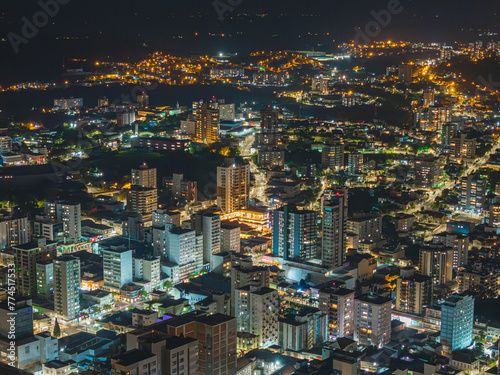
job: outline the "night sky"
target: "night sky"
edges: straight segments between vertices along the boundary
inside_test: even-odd
[[[387,8],[389,1],[369,0],[309,0],[305,1],[291,0],[243,0],[230,12],[226,12],[223,22],[219,19],[212,0],[171,1],[167,0],[68,0],[50,20],[47,26],[40,28],[37,35],[18,48],[20,52],[16,55],[6,36],[11,32],[21,35],[22,16],[31,20],[40,7],[35,0],[17,1],[4,2],[0,15],[0,38],[4,38],[0,45],[2,75],[0,83],[16,78],[31,79],[60,69],[63,58],[112,59],[137,59],[154,50],[183,54],[200,53],[237,52],[244,53],[261,49],[315,49],[333,52],[338,44],[354,37],[354,26],[362,27],[373,18],[370,11],[380,11]],[[402,13],[394,16],[389,24],[381,32],[377,39],[448,42],[477,40],[482,31],[497,31],[496,25],[500,8],[499,2],[494,0],[401,0]],[[224,4],[229,0],[219,0]]]

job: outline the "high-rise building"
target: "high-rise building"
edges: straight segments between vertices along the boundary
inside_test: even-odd
[[[331,82],[331,78],[326,76],[317,76],[319,77],[314,77],[312,80],[312,86],[311,88],[312,92],[322,95],[327,95],[329,92],[329,83]]]
[[[64,321],[71,321],[79,316],[80,308],[80,267],[80,262],[79,258],[66,255],[64,256],[58,257],[53,260],[54,280],[54,306],[56,314]]]
[[[173,177],[163,177],[163,185],[172,192],[173,196],[177,199],[183,198],[187,203],[197,202],[197,182],[184,180],[184,176],[181,174],[173,174]]]
[[[453,267],[457,268],[467,264],[468,262],[469,236],[456,233],[444,232],[434,236],[433,243],[437,244],[439,243],[443,244],[446,248],[453,248]]]
[[[127,209],[131,212],[139,214],[150,214],[158,209],[158,195],[157,188],[149,188],[135,185],[131,187],[132,188],[128,191],[127,200]]]
[[[19,298],[12,302],[3,301],[0,305],[0,338],[8,339],[10,332],[15,332],[15,340],[22,340],[33,336],[33,313],[32,300],[30,299]],[[15,319],[10,320],[14,313]]]
[[[380,348],[389,343],[391,339],[391,311],[392,299],[370,294],[356,297],[354,301],[354,339],[360,345],[368,346],[373,345]]]
[[[354,290],[333,286],[320,289],[319,294],[319,307],[322,312],[328,315],[328,340],[333,342],[336,338],[345,337],[352,335],[354,331]]]
[[[428,245],[420,249],[420,265],[419,270],[421,274],[431,277],[434,285],[443,285],[453,280],[453,248],[442,245]]]
[[[275,110],[269,106],[261,111],[260,116],[261,117],[260,132],[257,133],[255,137],[255,144],[260,148],[266,148],[275,146],[280,142],[279,127],[278,123],[279,115],[278,111]]]
[[[98,99],[98,108],[107,107],[109,106],[109,99],[107,97],[103,97]]]
[[[231,282],[231,315],[235,316],[235,311],[236,291],[249,285],[255,287],[269,287],[270,283],[270,272],[269,268],[265,267],[253,266],[252,261],[243,261],[238,265],[232,264],[230,268]]]
[[[433,284],[432,279],[428,276],[416,274],[409,276],[396,279],[396,301],[395,309],[402,312],[421,315],[424,311],[424,307],[432,305],[433,297]]]
[[[16,292],[25,296],[35,296],[37,291],[36,272],[36,265],[41,262],[55,258],[56,252],[56,243],[48,241],[44,238],[37,238],[33,242],[21,245],[17,245],[13,247],[16,255],[15,258],[16,269],[18,270],[16,273],[17,288]]]
[[[203,235],[203,262],[212,265],[212,255],[221,251],[221,226],[220,215],[205,211],[199,211],[191,217],[191,224],[197,235]]]
[[[103,256],[104,288],[113,291],[119,291],[124,285],[133,281],[133,263],[132,250],[122,247],[112,247],[103,249]]]
[[[111,374],[131,374],[137,375],[141,374],[146,375],[154,375],[159,374],[158,370],[159,366],[159,360],[158,356],[148,351],[136,349],[114,355],[111,359]]]
[[[83,106],[83,98],[76,98],[70,97],[72,98],[66,98],[54,99],[54,108],[60,110],[64,110],[82,108]]]
[[[160,261],[160,257],[149,256],[145,256],[140,258],[134,258],[134,278],[143,280],[150,283],[149,284],[150,291],[160,288],[161,268]]]
[[[187,278],[187,276],[194,274],[202,268],[203,262],[202,250],[197,245],[197,238],[195,230],[185,229],[177,227],[174,227],[167,232],[167,239],[166,256],[169,262],[173,263],[178,266],[178,270],[172,278],[172,283],[177,283]]]
[[[160,330],[170,335],[172,335],[196,338],[199,340],[199,361],[198,374],[215,375],[232,375],[236,373],[237,349],[237,339],[236,318],[218,313],[210,315],[196,311],[171,318],[162,323],[157,323],[155,330]]]
[[[247,208],[249,204],[250,194],[250,166],[247,164],[242,164],[236,163],[234,159],[228,158],[223,166],[217,167],[217,203],[219,208],[225,213],[229,213]]]
[[[353,176],[362,174],[363,169],[364,165],[364,158],[363,154],[359,153],[350,153],[352,154],[348,154],[348,161],[347,170],[348,174]]]
[[[12,215],[0,215],[0,249],[10,248],[15,245],[25,244],[29,242],[29,225],[27,217],[20,217]]]
[[[262,147],[264,148],[259,148],[257,156],[258,157],[257,162],[258,166],[263,167],[272,167],[270,168],[279,167],[283,167],[285,162],[285,151],[276,148]]]
[[[466,158],[467,159],[474,159],[476,156],[476,140],[472,138],[469,140],[465,134],[461,134],[459,137],[451,138],[450,141],[450,149],[451,153],[455,158],[460,159]]]
[[[423,97],[423,106],[426,108],[434,106],[435,102],[435,95],[433,91],[427,91],[429,92],[424,92]]]
[[[218,105],[216,102],[210,102],[201,101],[193,103],[193,115],[196,121],[195,132],[195,141],[202,143],[211,144],[216,142],[219,140],[220,126],[220,117]]]
[[[51,259],[36,263],[36,271],[37,293],[37,297],[43,299],[52,299],[54,294],[54,273],[53,260]]]
[[[240,253],[240,233],[241,231],[239,225],[223,224],[221,226],[221,251],[226,252],[232,251],[232,252]]]
[[[158,209],[152,213],[152,225],[155,226],[162,227],[166,225],[181,226],[181,216],[180,212],[176,211],[170,211],[166,209]]]
[[[249,285],[236,290],[235,294],[236,300],[235,302],[237,323],[237,328],[239,332],[247,332],[255,335],[259,337],[259,347],[265,348],[278,343],[278,328],[279,306],[279,296],[277,290],[266,287],[256,287]]]
[[[489,205],[489,225],[497,228],[500,227],[500,203],[496,202]]]
[[[359,242],[379,242],[382,238],[382,217],[374,215],[364,215],[366,216],[355,217],[351,219],[347,220],[347,232],[353,233],[357,235]]]
[[[428,155],[418,157],[415,161],[414,178],[414,184],[415,188],[428,189],[434,189],[438,182],[438,178],[439,172],[438,164],[436,158]]]
[[[410,83],[414,80],[413,79],[414,66],[409,64],[400,64],[398,70],[398,74],[399,80],[403,81],[405,83]]]
[[[227,103],[226,104],[224,100],[219,100],[219,105],[218,103],[220,115],[220,120],[225,121],[231,121],[235,120],[235,115],[236,111],[234,103]]]
[[[170,336],[162,332],[154,331],[144,333],[137,331],[137,336],[131,334],[127,336],[127,349],[130,350],[141,348],[151,353],[156,355],[159,361],[157,375],[186,374],[184,375],[197,374],[199,366],[199,340],[190,337],[174,336]]]
[[[327,315],[315,308],[304,308],[295,313],[291,313],[284,317],[279,319],[279,332],[278,345],[285,350],[290,350],[299,352],[324,343],[327,336]]]
[[[474,316],[474,299],[469,295],[455,295],[446,299],[444,303],[441,306],[441,343],[449,349],[448,353],[460,349],[464,349],[472,344]]]
[[[335,143],[331,145],[324,145],[322,152],[322,162],[323,168],[328,168],[334,171],[338,171],[344,168],[344,144],[340,143]]]
[[[131,170],[131,185],[139,186],[147,188],[157,188],[157,172],[156,168],[149,168],[145,162],[139,168],[135,168]]]
[[[149,107],[149,97],[145,92],[141,93],[143,94],[137,95],[137,105],[139,109],[144,109]]]
[[[276,133],[278,130],[278,125],[279,113],[275,110],[273,109],[269,106],[261,111],[260,113],[261,117],[261,131],[265,132],[266,133]]]
[[[317,251],[317,215],[316,211],[300,210],[295,205],[286,205],[276,210],[272,211],[272,237],[273,253],[282,257],[286,260],[294,260],[303,261],[315,258]]]
[[[327,190],[322,200],[322,262],[323,266],[332,267],[339,267],[344,263],[346,255],[346,248],[348,201],[348,191],[344,188],[333,188]]]
[[[124,111],[117,112],[116,115],[117,126],[120,127],[128,126],[132,125],[135,121],[136,118],[135,111],[131,110],[122,110]]]
[[[446,123],[448,123],[452,120],[451,109],[448,107],[430,107],[426,108],[419,108],[415,115],[415,125],[423,131],[430,132],[442,131],[442,126]]]
[[[12,138],[7,136],[0,136],[0,155],[7,154],[8,154],[11,152],[12,148]]]
[[[471,174],[461,179],[460,194],[460,207],[462,210],[471,211],[479,213],[481,212],[486,199],[486,193],[488,181],[482,178],[478,175]]]
[[[458,130],[458,124],[456,123],[444,123],[442,127],[441,142],[442,146],[446,148],[450,147],[452,142],[452,139],[456,137]]]
[[[63,222],[64,238],[65,242],[70,243],[80,242],[81,238],[81,204],[73,204],[60,201],[55,202],[45,202],[45,214],[50,217],[50,219]]]

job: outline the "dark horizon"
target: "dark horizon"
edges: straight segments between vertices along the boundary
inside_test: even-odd
[[[94,0],[85,2],[69,1],[54,11],[46,26],[40,27],[35,36],[18,43],[18,54],[12,44],[13,33],[22,38],[23,16],[30,20],[41,8],[37,1],[29,0],[22,3],[6,4],[0,17],[0,48],[2,75],[0,83],[5,84],[46,76],[51,77],[61,71],[63,58],[125,60],[137,60],[156,50],[180,54],[215,54],[220,52],[247,53],[257,50],[298,49],[318,50],[333,52],[338,44],[354,39],[356,27],[364,28],[366,24],[374,19],[373,14],[386,10],[391,1],[375,1],[361,0],[350,2],[316,0],[310,1],[276,1],[271,3],[261,0],[234,2],[234,9],[220,7],[228,2],[219,0],[219,15],[212,1],[174,2],[114,0],[101,4]],[[403,40],[413,42],[468,42],[481,39],[497,41],[498,36],[479,37],[485,32],[497,32],[496,17],[500,8],[500,4],[491,0],[484,1],[481,7],[469,0],[430,2],[432,1],[392,0],[399,4],[403,12],[392,16],[387,24],[373,40]]]

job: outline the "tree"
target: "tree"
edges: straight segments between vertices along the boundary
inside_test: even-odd
[[[103,310],[111,310],[112,308],[112,306],[108,304],[106,304],[103,306]]]
[[[163,283],[163,287],[167,289],[173,288],[172,287],[172,282],[170,281],[166,281]]]
[[[57,318],[56,318],[53,332],[53,336],[57,338],[61,337],[61,331]]]

